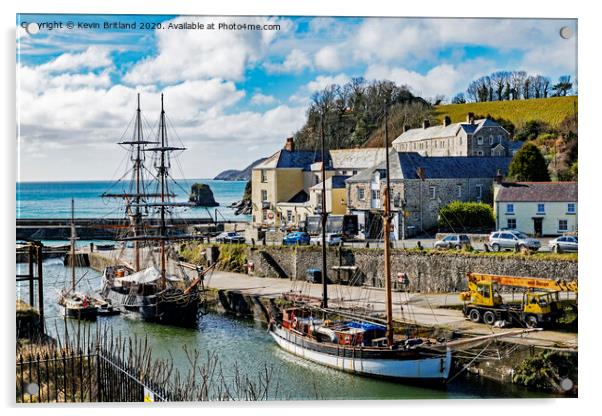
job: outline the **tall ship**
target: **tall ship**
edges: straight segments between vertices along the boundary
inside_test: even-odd
[[[174,252],[174,244],[194,237],[179,233],[169,224],[179,208],[191,206],[190,202],[176,202],[177,196],[172,189],[177,185],[171,174],[173,152],[183,152],[186,148],[170,144],[162,93],[161,98],[161,110],[156,136],[151,140],[145,139],[139,94],[131,139],[117,143],[127,150],[129,163],[123,176],[101,197],[121,200],[120,208],[125,216],[119,237],[121,249],[117,251],[113,264],[104,269],[101,284],[101,295],[121,311],[151,322],[184,326],[194,326],[197,322],[200,303],[203,297],[203,269],[191,268],[177,262],[170,254]],[[186,270],[196,272],[196,276],[189,276]]]
[[[390,254],[390,240],[391,222],[387,115],[385,106],[384,116],[385,120],[386,182],[384,189],[383,231],[384,235],[384,283],[386,324],[355,316],[351,319],[328,319],[329,316],[341,316],[336,309],[329,309],[328,300],[328,284],[326,258],[326,225],[327,221],[325,180],[325,144],[323,118],[320,123],[322,155],[322,197],[321,201],[322,239],[322,297],[320,306],[303,305],[284,309],[281,315],[270,320],[269,332],[275,341],[283,350],[310,361],[340,370],[361,375],[401,380],[444,381],[448,379],[452,365],[452,351],[446,343],[433,339],[418,337],[402,337],[394,335],[392,305],[392,292]]]

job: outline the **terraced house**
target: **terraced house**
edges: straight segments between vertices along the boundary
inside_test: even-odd
[[[345,180],[362,170],[375,165],[384,160],[385,152],[383,148],[359,149],[342,149],[326,151],[325,178],[322,178],[321,170],[322,166],[320,151],[296,150],[293,138],[288,138],[283,149],[279,150],[253,169],[252,174],[252,221],[255,229],[284,228],[299,228],[308,216],[317,214],[322,202],[322,181],[326,179],[326,199],[327,211],[335,215],[345,214],[347,204],[345,188]]]
[[[466,122],[452,123],[449,117],[445,116],[443,124],[432,126],[425,120],[422,128],[409,129],[403,133],[392,142],[393,147],[399,152],[415,152],[423,156],[492,156],[497,157],[512,156],[519,144],[511,141],[509,132],[499,124],[487,118],[475,120],[473,113],[468,113]]]
[[[439,157],[426,157],[414,152],[401,152],[390,150],[390,174],[394,239],[401,239],[432,229],[438,225],[439,209],[453,200],[493,202],[493,191],[492,187],[494,180],[506,174],[511,157],[475,157],[471,156]],[[358,215],[358,225],[367,238],[382,238],[382,198],[386,177],[385,163],[380,163],[353,176],[346,180],[347,186],[348,212]]]

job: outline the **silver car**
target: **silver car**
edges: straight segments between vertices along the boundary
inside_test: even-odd
[[[463,247],[469,247],[471,244],[469,237],[465,234],[450,234],[440,240],[437,240],[434,244],[435,249],[460,249]]]
[[[519,231],[513,230],[503,230],[491,233],[489,237],[489,243],[493,251],[498,251],[510,249],[513,250],[517,248],[521,250],[526,249],[537,251],[542,246],[539,240],[529,237],[525,234]]]
[[[561,236],[549,241],[548,245],[551,251],[558,252],[578,252],[578,236]]]

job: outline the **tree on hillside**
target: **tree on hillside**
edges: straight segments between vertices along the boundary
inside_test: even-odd
[[[511,100],[537,98],[547,98],[550,92],[550,81],[547,77],[537,74],[528,75],[526,71],[498,71],[489,75],[481,77],[469,83],[468,87],[466,91],[467,99],[474,102]],[[571,89],[570,76],[567,84],[562,84],[563,88],[569,84],[567,91]]]
[[[511,179],[518,181],[546,182],[551,180],[550,179],[546,162],[543,156],[535,144],[527,142],[516,154],[511,161],[508,174]]]
[[[557,96],[566,96],[568,92],[572,89],[573,83],[569,80],[571,79],[570,75],[564,75],[560,77],[559,76],[559,81],[552,88],[553,91],[555,91],[554,95]]]
[[[463,93],[459,93],[455,95],[452,100],[452,104],[462,104],[466,103],[466,99]]]

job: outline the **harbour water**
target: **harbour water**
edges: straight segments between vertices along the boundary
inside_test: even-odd
[[[75,201],[76,214],[77,218],[106,218],[123,217],[123,212],[118,201],[110,199],[104,199],[100,197],[103,192],[121,192],[125,190],[115,186],[113,181],[71,181],[67,182],[18,182],[16,186],[16,218],[67,218],[71,216],[71,198]],[[178,216],[183,217],[206,218],[217,215],[218,220],[227,220],[246,221],[250,217],[245,215],[235,216],[234,211],[226,206],[243,198],[246,181],[219,181],[207,179],[192,179],[190,180],[178,180],[172,191],[177,194],[176,201],[186,201],[192,184],[199,182],[209,185],[213,192],[214,198],[221,206],[215,208],[193,207],[178,210]]]
[[[277,347],[267,332],[264,324],[215,313],[209,313],[201,317],[197,328],[187,329],[148,323],[122,316],[100,317],[96,323],[89,323],[94,329],[98,324],[111,328],[115,335],[146,337],[156,358],[173,358],[175,366],[185,373],[188,365],[184,348],[200,350],[200,357],[206,357],[208,353],[216,355],[226,374],[232,374],[236,365],[242,373],[253,379],[266,367],[271,370],[273,383],[278,383],[278,398],[294,400],[331,399],[412,399],[545,397],[541,394],[529,392],[513,386],[502,386],[476,379],[466,374],[456,378],[449,384],[435,388],[431,388],[355,376],[317,365],[292,356]],[[53,336],[63,336],[66,324],[74,332],[74,321],[66,321],[60,317],[56,301],[57,293],[69,279],[69,270],[63,266],[61,259],[49,259],[44,264],[45,313],[47,318],[47,329]],[[96,270],[78,267],[77,276],[85,275],[78,287],[82,290],[99,288],[100,275]],[[22,283],[17,286],[17,298],[28,300],[27,284]],[[17,264],[17,272],[24,271],[26,264]]]

